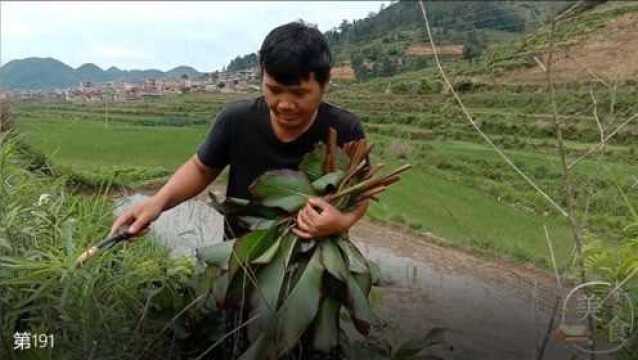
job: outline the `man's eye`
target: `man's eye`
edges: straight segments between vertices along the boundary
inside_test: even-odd
[[[270,88],[270,92],[273,94],[277,95],[282,93],[282,90],[277,88]]]

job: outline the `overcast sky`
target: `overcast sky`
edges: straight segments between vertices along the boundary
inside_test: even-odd
[[[236,56],[256,51],[269,30],[278,25],[301,18],[317,25],[322,32],[337,26],[344,18],[349,20],[363,18],[371,11],[378,12],[381,4],[390,1],[329,1],[295,2],[289,1],[267,2],[223,2],[219,1],[203,2],[44,2],[0,1],[1,12],[0,27],[1,64],[26,57],[53,57],[75,68],[87,62],[93,63],[105,69],[113,65],[125,70],[154,68],[165,71],[180,65],[190,65],[201,71],[211,71],[220,69]]]

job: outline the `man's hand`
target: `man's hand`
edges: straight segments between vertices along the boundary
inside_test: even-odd
[[[151,197],[126,209],[115,221],[112,226],[110,236],[114,235],[120,227],[128,227],[128,233],[137,236],[141,235],[147,231],[149,225],[159,217],[164,208],[160,201],[154,197]]]
[[[341,233],[346,231],[357,221],[363,216],[367,207],[367,203],[363,204],[352,213],[343,213],[322,198],[311,198],[303,209],[297,214],[297,227],[293,228],[293,232],[300,237],[304,239],[308,239],[326,236]]]
[[[187,161],[176,171],[168,182],[153,196],[143,201],[128,208],[113,223],[110,236],[116,233],[120,227],[125,227],[129,234],[136,236],[143,234],[150,224],[159,217],[162,212],[171,208],[189,199],[203,191],[209,183],[215,180],[221,171],[220,169],[212,168],[208,167],[200,161],[197,155],[193,155],[193,157]]]

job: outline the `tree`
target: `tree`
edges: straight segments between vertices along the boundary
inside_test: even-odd
[[[381,76],[385,77],[394,75],[396,72],[396,65],[392,60],[392,59],[386,56],[382,60],[380,68],[377,73]]]
[[[242,56],[238,56],[230,62],[227,68],[228,71],[236,71],[254,67],[257,66],[258,61],[256,53],[252,53]]]
[[[368,75],[368,72],[364,65],[364,60],[363,56],[359,53],[354,53],[356,54],[351,54],[351,65],[355,73],[356,78],[359,80],[363,80],[367,79]]]
[[[340,25],[339,24],[339,29],[341,33],[342,34],[346,33],[349,29],[351,26],[347,19],[343,19]]]
[[[471,62],[482,54],[483,48],[481,43],[475,30],[471,30],[473,31],[468,32],[464,41],[463,48],[463,58]]]

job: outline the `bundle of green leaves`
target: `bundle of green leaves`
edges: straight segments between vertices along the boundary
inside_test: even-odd
[[[198,258],[216,271],[212,292],[219,309],[237,309],[246,314],[246,335],[250,344],[241,359],[273,359],[284,355],[302,339],[310,339],[313,350],[325,352],[333,351],[339,344],[339,315],[342,306],[346,308],[358,332],[368,334],[373,315],[367,298],[373,283],[373,268],[345,233],[310,240],[298,238],[292,231],[298,211],[303,208],[310,197],[321,197],[340,210],[347,211],[356,208],[360,202],[374,199],[391,184],[399,180],[398,174],[410,168],[408,164],[385,176],[373,177],[383,165],[371,166],[367,158],[372,148],[363,140],[347,144],[343,149],[336,146],[336,132],[331,129],[327,142],[318,145],[303,158],[298,170],[275,170],[264,173],[250,187],[251,201],[229,198],[222,204],[213,199],[213,206],[226,216],[233,216],[250,228],[251,232],[237,239],[198,249]]]

